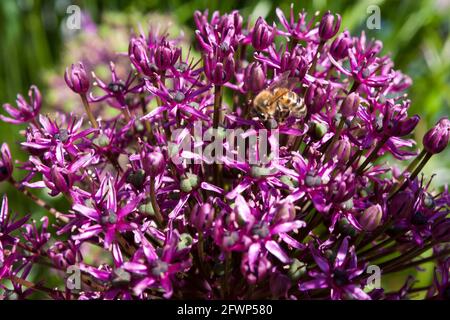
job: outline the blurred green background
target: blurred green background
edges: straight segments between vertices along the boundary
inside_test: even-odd
[[[26,94],[30,84],[37,84],[43,93],[45,109],[46,85],[45,75],[50,71],[56,72],[62,77],[61,62],[66,63],[63,52],[68,35],[65,29],[66,10],[69,5],[74,4],[79,6],[81,10],[89,12],[95,22],[101,25],[107,15],[111,18],[111,13],[127,13],[121,18],[123,23],[130,27],[136,24],[145,13],[154,12],[168,15],[192,36],[193,20],[193,11],[206,9],[224,12],[239,8],[243,17],[254,21],[260,15],[271,21],[277,21],[274,8],[279,7],[288,14],[291,1],[270,1],[266,0],[236,1],[176,0],[110,0],[106,1],[32,0],[1,0],[0,5],[0,103],[8,102],[13,103],[17,93]],[[309,12],[330,10],[341,14],[343,18],[341,29],[348,28],[352,34],[358,34],[364,30],[369,38],[376,38],[382,40],[384,44],[383,52],[391,54],[397,68],[410,76],[413,80],[413,85],[409,92],[412,103],[411,112],[419,114],[423,119],[416,131],[416,140],[420,141],[425,131],[441,117],[450,113],[450,0],[423,0],[419,1],[377,0],[349,1],[315,0],[317,1],[295,1],[295,11],[305,8]],[[448,183],[450,164],[450,154],[449,150],[432,159],[425,169],[426,174],[437,173],[436,185]],[[8,142],[16,159],[24,160],[24,155],[20,153],[19,146],[20,137],[17,128],[0,122],[0,142]],[[4,185],[0,185],[0,193],[8,192],[11,206],[16,212],[39,212],[36,207],[14,191],[9,189]],[[381,10],[381,30],[367,30],[366,23],[368,15],[367,10],[370,5],[378,5]],[[399,283],[394,276],[393,288],[398,287]],[[423,281],[429,280],[430,274],[425,272]],[[126,50],[128,42],[120,45]],[[41,196],[45,197],[44,191]]]

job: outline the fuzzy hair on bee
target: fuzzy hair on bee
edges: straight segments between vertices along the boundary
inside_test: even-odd
[[[267,89],[263,90],[254,98],[253,102],[252,115],[257,117],[264,121],[266,121],[271,118],[281,122],[285,121],[290,116],[300,119],[305,118],[307,110],[302,98],[289,88],[293,84],[288,82],[295,79],[288,79],[288,74],[283,74],[279,80],[274,82]]]

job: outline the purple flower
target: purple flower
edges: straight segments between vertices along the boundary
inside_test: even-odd
[[[153,64],[151,62],[147,52],[145,40],[141,38],[131,38],[129,45],[128,53],[130,60],[135,68],[141,73],[148,76],[154,76],[157,67]]]
[[[305,103],[307,107],[310,114],[314,113],[318,113],[324,107],[327,100],[328,96],[325,90],[321,87],[313,83],[308,87],[308,88],[305,94]]]
[[[81,203],[74,203],[73,210],[85,217],[87,223],[83,225],[78,234],[73,236],[73,239],[79,241],[97,236],[102,232],[104,235],[103,245],[107,249],[111,248],[111,245],[117,245],[117,238],[116,233],[120,233],[132,230],[136,228],[133,224],[127,221],[126,217],[135,210],[140,200],[140,197],[135,197],[127,200],[123,206],[118,202],[117,193],[117,184],[116,186],[112,177],[105,177],[102,182],[99,188],[93,195],[92,200],[93,200],[92,207]]]
[[[12,160],[9,148],[7,144],[3,143],[0,150],[0,182],[9,179],[11,176],[13,171],[13,167]]]
[[[179,58],[181,53],[179,48],[175,48],[171,46],[169,42],[163,41],[156,47],[154,55],[155,64],[160,71],[164,71],[170,67],[172,67]]]
[[[110,64],[111,76],[111,81],[107,84],[100,79],[93,73],[94,81],[95,79],[94,85],[98,86],[101,90],[105,92],[104,96],[96,97],[90,95],[90,102],[99,102],[107,100],[110,105],[115,108],[120,109],[124,109],[128,107],[133,108],[128,104],[127,97],[128,93],[136,93],[140,91],[143,85],[142,83],[137,84],[133,85],[136,79],[136,77],[131,71],[124,82],[117,74],[115,65],[112,61]]]
[[[330,151],[331,158],[335,159],[338,163],[342,164],[346,164],[349,160],[352,153],[352,146],[349,140],[345,138],[344,138],[337,140],[331,148]]]
[[[276,31],[275,27],[270,27],[262,17],[259,17],[256,22],[252,32],[252,44],[255,49],[259,51],[266,49],[270,45],[272,44]]]
[[[3,107],[6,112],[11,116],[7,117],[0,115],[0,119],[6,122],[14,124],[19,124],[28,122],[33,120],[39,114],[41,107],[42,99],[41,94],[38,88],[33,85],[30,89],[28,93],[29,99],[29,104],[22,95],[18,95],[16,100],[17,108],[13,108],[10,104],[4,104]]]
[[[229,14],[220,15],[218,11],[215,11],[212,16],[210,22],[208,22],[208,10],[203,13],[196,11],[194,14],[194,20],[197,27],[196,34],[196,38],[204,54],[217,53],[224,56],[236,50],[238,44],[243,40],[244,36],[241,34],[242,30],[242,18],[237,10]]]
[[[81,94],[86,94],[90,86],[90,82],[84,66],[82,62],[77,63],[79,64],[72,64],[69,71],[67,67],[64,76],[66,83],[70,89],[76,93]]]
[[[435,268],[433,281],[433,285],[427,293],[427,297],[430,298],[442,300],[450,300],[450,283],[449,281],[450,277],[449,273],[450,267],[450,258],[448,258],[440,264],[437,268]]]
[[[234,73],[234,67],[235,65],[233,57],[231,53],[222,60],[218,60],[218,56],[211,53],[203,57],[204,63],[204,71],[206,76],[210,81],[216,85],[222,85],[229,81],[232,77]]]
[[[343,101],[341,106],[340,111],[344,117],[351,117],[355,115],[358,110],[359,105],[360,101],[358,93],[353,92],[348,95]]]
[[[409,118],[406,113],[406,109],[400,108],[387,104],[385,110],[383,121],[383,133],[388,136],[401,137],[406,135],[412,132],[418,123],[420,119],[419,115],[415,115]]]
[[[144,241],[142,245],[143,249],[136,252],[133,260],[123,264],[123,268],[131,273],[136,279],[133,285],[133,290],[136,295],[141,295],[147,288],[162,288],[165,298],[170,298],[173,293],[173,283],[176,274],[189,268],[191,264],[190,260],[182,256],[177,256],[177,247],[179,236],[173,234],[169,234],[166,239],[162,252],[158,255],[154,247],[148,241]]]
[[[364,210],[360,216],[359,219],[359,223],[363,229],[363,230],[368,231],[372,231],[376,229],[380,224],[382,219],[383,213],[381,206],[378,203],[377,205],[373,205]]]
[[[334,255],[334,261],[331,261],[325,257],[315,248],[311,246],[311,253],[318,267],[308,273],[314,280],[299,283],[299,289],[305,291],[315,289],[329,289],[331,299],[335,300],[339,300],[347,298],[351,298],[361,300],[370,300],[370,296],[363,291],[360,284],[354,280],[363,273],[363,269],[358,267],[355,253],[353,248],[349,248],[348,238],[345,238]]]
[[[294,10],[294,6],[292,3],[290,7],[290,14],[288,20],[285,15],[281,9],[277,8],[276,11],[277,16],[280,22],[286,31],[286,35],[289,36],[298,41],[309,41],[316,40],[317,34],[317,29],[314,28],[314,21],[318,15],[316,13],[307,23],[306,19],[307,13],[303,11],[303,12],[298,13],[298,20]]]
[[[20,256],[16,252],[16,244],[21,240],[12,234],[22,227],[26,223],[29,218],[29,215],[25,216],[20,219],[16,219],[9,214],[8,199],[5,194],[2,199],[2,202],[0,210],[0,280],[7,277],[13,270],[13,265]]]
[[[190,221],[192,225],[196,227],[199,232],[204,232],[204,230],[208,230],[212,225],[214,218],[214,208],[209,203],[205,203],[200,205],[196,204],[192,210],[190,216]]]
[[[329,10],[322,18],[322,19],[319,25],[319,35],[322,41],[325,41],[335,36],[337,33],[340,27],[341,21],[341,17],[338,13],[337,15],[337,19],[335,22],[335,17]]]
[[[336,38],[332,43],[330,47],[330,53],[335,60],[337,61],[343,59],[347,57],[348,51],[348,50],[352,45],[352,40],[348,32],[346,31]]]
[[[426,151],[432,154],[436,154],[441,152],[447,147],[450,136],[450,121],[446,118],[442,118],[437,124],[424,135],[423,142],[424,147]]]
[[[266,79],[265,68],[263,64],[257,62],[253,62],[247,66],[244,72],[244,89],[256,93],[264,88]]]
[[[147,154],[143,153],[141,156],[143,167],[147,174],[151,176],[152,177],[158,176],[159,174],[163,173],[166,165],[164,157],[162,153],[157,151],[154,151]]]

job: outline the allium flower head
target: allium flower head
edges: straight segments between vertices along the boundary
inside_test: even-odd
[[[0,117],[7,122],[28,123],[20,145],[28,157],[17,165],[19,181],[12,177],[13,163],[7,144],[2,144],[0,156],[0,182],[9,184],[47,212],[38,222],[23,214],[14,216],[9,213],[7,198],[3,198],[0,216],[0,288],[11,297],[28,298],[35,289],[52,299],[242,299],[406,299],[423,290],[427,299],[442,299],[448,296],[449,191],[421,173],[428,161],[446,148],[449,138],[449,120],[441,119],[423,138],[424,151],[418,151],[413,135],[421,117],[409,113],[411,102],[405,92],[412,80],[395,69],[390,57],[381,54],[382,42],[346,32],[339,34],[341,16],[326,11],[319,22],[318,13],[295,12],[293,4],[287,16],[277,8],[278,24],[259,17],[254,25],[238,12],[194,12],[195,41],[187,51],[178,38],[172,39],[164,26],[130,35],[127,54],[119,54],[125,65],[108,59],[109,74],[92,74],[92,86],[83,64],[73,64],[63,76],[68,87],[80,96],[71,110],[84,106],[89,121],[63,112],[40,114],[41,96],[36,87],[31,86],[29,102],[19,95],[16,108],[3,106],[12,118]],[[434,281],[417,288],[411,274],[397,290],[387,291],[383,281],[380,288],[369,287],[370,268],[379,267],[382,276],[392,273],[402,274],[434,260],[436,266]],[[74,264],[81,270],[82,291],[51,289],[32,271],[38,262],[41,269],[51,263],[50,274],[65,274]],[[90,62],[89,70],[99,70],[98,62]],[[58,202],[48,201],[48,197],[58,197]],[[44,189],[39,194],[30,190],[34,188]]]

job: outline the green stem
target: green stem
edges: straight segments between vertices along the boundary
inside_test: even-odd
[[[394,238],[389,237],[389,238],[385,240],[380,242],[374,246],[371,247],[361,252],[358,252],[358,257],[361,257],[380,248],[381,248],[388,244],[394,240]]]
[[[432,156],[432,154],[430,153],[426,153],[426,154],[422,161],[414,171],[411,175],[410,180],[413,180],[420,172],[430,159]]]
[[[385,270],[386,268],[387,270],[400,266],[398,265],[421,254],[432,247],[432,246],[436,244],[433,242],[421,248],[417,248],[415,247],[411,250],[395,258],[385,262],[379,265],[381,269]]]
[[[367,165],[371,163],[378,155],[379,150],[380,150],[388,139],[388,137],[384,136],[378,143],[366,159],[361,166],[357,169],[356,173],[359,174],[360,174],[363,172]]]
[[[34,203],[48,211],[50,213],[57,219],[65,223],[69,223],[69,218],[59,211],[52,207],[44,201],[26,189],[21,187],[18,182],[17,182],[11,177],[8,181],[10,182],[13,187],[26,196],[31,199]]]
[[[398,266],[398,267],[388,269],[383,272],[383,274],[393,273],[401,271],[405,269],[406,269],[420,265],[448,255],[450,254],[450,250],[447,250],[435,255],[425,258],[407,263],[408,264]]]
[[[226,254],[225,263],[225,272],[223,280],[224,280],[223,285],[223,298],[226,298],[228,294],[229,284],[229,280],[231,268],[232,257],[231,252],[227,252]]]
[[[98,122],[96,120],[91,110],[86,94],[80,94],[85,110],[92,125],[95,129],[99,128]]]
[[[214,130],[217,130],[219,126],[221,117],[222,92],[222,87],[218,85],[216,85],[214,89],[214,107],[213,122],[213,126]],[[222,172],[223,168],[222,165],[217,163],[217,158],[213,166],[213,175],[214,175],[213,179],[214,183],[218,186],[222,186]],[[215,132],[217,139],[218,135],[217,132]]]
[[[422,150],[422,151],[410,164],[403,172],[400,177],[398,183],[394,184],[389,195],[389,199],[399,191],[398,186],[400,186],[404,183],[405,179],[406,176],[408,172],[412,172],[423,158],[426,154],[426,150]]]
[[[315,72],[319,52],[321,51],[325,43],[324,41],[321,41],[314,56],[311,66],[310,70],[310,74],[314,74]]]
[[[161,214],[159,206],[157,202],[155,188],[155,178],[153,177],[151,177],[150,184],[150,198],[151,202],[155,215],[157,222],[161,226],[163,222],[163,218]]]
[[[222,92],[222,88],[220,85],[216,85],[214,89],[214,105],[213,124],[213,128],[216,129],[219,127],[220,120],[221,116],[221,110]]]

